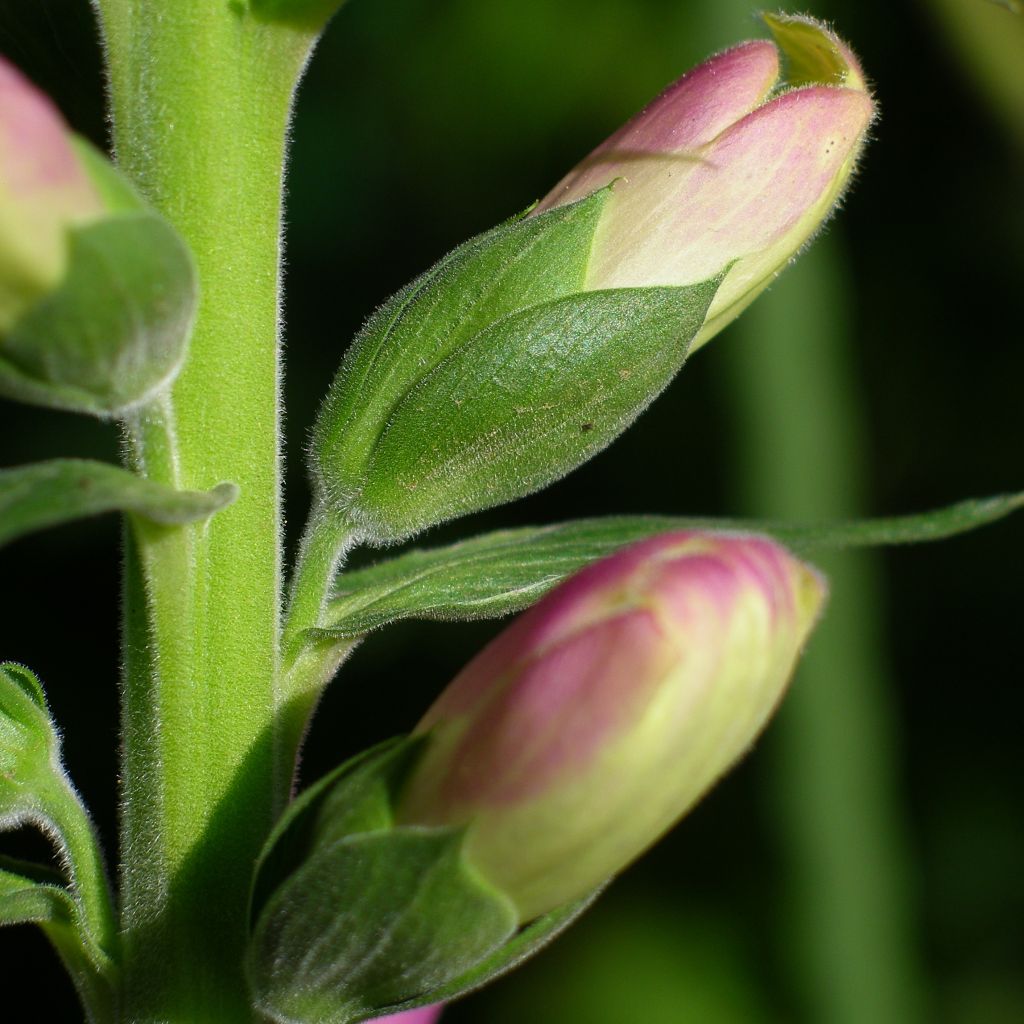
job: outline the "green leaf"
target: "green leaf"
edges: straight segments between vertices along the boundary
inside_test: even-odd
[[[727,530],[770,534],[802,555],[835,548],[868,547],[939,540],[991,523],[1024,506],[1024,493],[965,502],[925,514],[828,524],[800,524],[765,521],[644,516],[585,520],[545,527],[500,531],[443,548],[413,550],[371,567],[345,574],[327,609],[324,628],[311,632],[337,637],[356,637],[397,620],[409,618],[440,620],[498,617],[528,607],[570,574],[628,544],[667,531],[693,529]]]
[[[73,898],[66,890],[55,884],[44,884],[0,867],[0,927],[30,923],[51,923],[69,928],[77,913]]]
[[[232,503],[238,495],[233,484],[222,484],[207,492],[178,491],[142,478],[116,466],[85,460],[61,459],[0,471],[0,544],[37,530],[76,519],[111,511],[131,512],[162,525],[175,525],[201,520]]]
[[[516,932],[516,915],[511,903],[477,876],[461,857],[462,833],[456,830],[419,828],[361,833],[318,848],[268,900],[254,932],[247,966],[257,1008],[276,1020],[314,1024],[348,1024],[377,1017],[383,1009],[434,991],[466,973],[499,948]]]
[[[0,395],[24,402],[106,416],[117,415],[151,398],[171,382],[183,364],[198,298],[197,282],[190,252],[168,223],[151,211],[123,211],[69,231],[69,266],[63,282],[25,314],[0,341]]]
[[[316,424],[311,452],[313,473],[337,504],[347,505],[357,498],[367,462],[394,411],[415,385],[447,358],[505,316],[579,291],[585,278],[594,230],[609,193],[605,190],[578,202],[538,216],[509,222],[464,243],[388,301],[369,320],[346,354]]]
[[[33,923],[64,932],[79,945],[91,964],[99,971],[108,970],[112,962],[99,946],[89,939],[88,930],[83,926],[80,907],[74,897],[61,883],[58,875],[38,866],[0,857],[0,927]]]
[[[8,662],[0,665],[0,830],[15,827],[25,821],[48,821],[47,806],[55,799],[60,799],[64,778],[59,763],[59,742],[37,677],[23,666]]]
[[[39,924],[59,953],[93,1019],[99,1019],[112,998],[107,976],[113,966],[110,956],[117,944],[116,929],[96,838],[88,818],[61,765],[59,736],[51,719],[39,679],[25,667],[9,662],[0,664],[0,831],[28,824],[36,825],[55,843],[71,885],[66,888],[62,878],[45,869],[0,859],[0,926],[27,923]]]
[[[55,948],[78,990],[91,1021],[108,1020],[114,1003],[112,980],[115,969],[113,962],[93,940],[85,924],[79,903],[50,871],[0,857],[0,927],[27,924],[38,925]]]
[[[692,339],[702,324],[719,282],[715,281],[689,287],[628,289],[581,293],[529,308],[493,323],[427,375],[397,406],[375,448],[362,492],[349,515],[371,541],[392,542],[449,518],[513,500],[538,489],[578,467],[614,440],[669,383],[683,364]]]

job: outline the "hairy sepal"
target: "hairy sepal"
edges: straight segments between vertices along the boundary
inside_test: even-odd
[[[524,309],[575,293],[583,287],[596,225],[609,193],[607,189],[579,202],[540,216],[513,220],[462,244],[377,310],[348,350],[319,416],[314,433],[311,461],[314,478],[334,505],[351,506],[362,486],[366,467],[395,409],[427,374],[493,324]]]
[[[388,742],[351,760],[308,790],[289,809],[268,844],[255,873],[252,906],[253,929],[247,965],[255,1006],[271,1019],[288,1024],[348,1024],[457,997],[513,967],[547,943],[589,905],[590,899],[560,909],[520,929],[513,904],[480,877],[463,855],[463,829],[394,828],[392,808],[398,791],[423,746],[421,737]]]
[[[586,462],[618,437],[664,389],[680,369],[718,286],[716,280],[692,287],[627,289],[576,294],[526,309],[494,323],[426,376],[399,404],[378,441],[350,516],[367,539],[377,543],[395,543],[444,520],[512,501],[540,489]]]

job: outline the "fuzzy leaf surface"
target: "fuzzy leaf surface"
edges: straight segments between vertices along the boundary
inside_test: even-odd
[[[14,827],[27,820],[46,820],[48,801],[61,798],[63,789],[63,775],[59,766],[59,744],[39,681],[31,671],[18,664],[8,662],[0,665],[0,830]]]
[[[568,473],[602,450],[631,424],[679,371],[718,287],[717,280],[688,287],[625,289],[581,293],[530,307],[494,322],[425,376],[396,407],[374,449],[361,493],[350,514],[370,541],[395,541],[449,518],[510,501],[537,490]]]
[[[590,907],[600,894],[600,889],[588,896],[544,915],[523,928],[506,943],[476,966],[462,975],[426,996],[387,1008],[386,1012],[390,1014],[455,999],[476,990],[515,968],[540,951],[570,926]]]
[[[386,741],[351,758],[308,787],[290,802],[267,840],[255,869],[250,904],[250,916],[257,919],[270,894],[310,855],[315,845],[358,833],[386,829],[393,824],[392,806],[394,795],[407,767],[419,750],[423,740],[404,737]]]
[[[412,550],[370,567],[344,574],[328,608],[324,628],[313,632],[338,637],[357,637],[399,619],[458,620],[497,617],[529,607],[567,576],[626,545],[663,532],[692,529],[752,532],[769,534],[804,556],[828,549],[884,546],[940,540],[991,523],[1024,507],[1024,493],[967,501],[924,514],[825,524],[803,524],[750,520],[648,516],[596,518],[549,526],[498,531],[442,548]]]
[[[82,997],[90,1021],[108,1020],[114,1001],[111,979],[115,967],[109,958],[93,940],[84,924],[80,907],[73,895],[62,885],[59,877],[46,869],[0,857],[0,927],[33,924],[40,928],[54,947]]]
[[[575,293],[584,285],[594,231],[608,194],[606,190],[570,205],[536,217],[514,220],[466,241],[375,311],[347,352],[316,423],[312,448],[314,474],[335,503],[347,506],[357,499],[368,460],[395,409],[421,379],[482,332],[509,315]]]
[[[61,459],[0,471],[0,545],[32,532],[65,522],[110,511],[132,512],[161,525],[176,525],[203,519],[232,503],[238,494],[232,484],[222,484],[208,492],[179,491],[145,479],[119,467],[89,460]]]
[[[381,1010],[436,990],[474,968],[503,945],[517,930],[513,905],[474,874],[461,858],[462,832],[450,829],[396,829],[356,834],[317,848],[269,899],[258,920],[250,946],[249,975],[257,1007],[274,1020],[299,1024],[349,1024],[379,1016]]]

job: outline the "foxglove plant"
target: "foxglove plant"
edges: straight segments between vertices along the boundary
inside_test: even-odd
[[[0,62],[0,392],[8,398],[119,420],[126,438],[124,467],[64,458],[0,471],[0,540],[103,510],[125,512],[121,860],[113,889],[91,822],[60,761],[58,736],[38,679],[23,665],[0,665],[0,828],[36,825],[55,843],[59,866],[0,862],[0,924],[37,923],[54,944],[92,1022],[345,1024],[387,1016],[412,1024],[436,1020],[439,1006],[519,963],[567,926],[612,878],[675,822],[751,745],[780,698],[825,594],[821,577],[787,549],[932,538],[980,525],[1022,504],[1016,497],[964,504],[929,516],[811,528],[644,517],[603,519],[485,535],[445,548],[406,551],[363,570],[341,572],[349,549],[398,543],[444,520],[516,499],[563,476],[611,443],[669,383],[686,358],[753,300],[828,218],[854,170],[875,111],[863,72],[845,42],[810,19],[768,16],[775,43],[750,42],[716,56],[680,80],[579,165],[532,210],[462,245],[376,311],[347,351],[315,424],[310,452],[313,503],[298,559],[285,588],[281,539],[279,276],[283,164],[293,93],[315,41],[340,0],[96,0],[108,65],[115,162],[70,135],[56,111],[12,66]],[[471,618],[520,611],[540,600],[459,674],[412,734],[357,755],[295,796],[298,749],[322,692],[363,635],[402,618]]]

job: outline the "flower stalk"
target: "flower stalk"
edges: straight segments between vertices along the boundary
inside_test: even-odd
[[[308,52],[310,35],[286,27],[259,24],[224,4],[179,0],[167,7],[126,0],[100,2],[108,60],[115,149],[119,165],[139,190],[177,229],[195,254],[202,297],[188,363],[166,403],[143,410],[136,418],[129,458],[147,477],[176,487],[202,487],[228,479],[239,485],[240,499],[227,515],[194,527],[142,527],[131,537],[126,568],[122,873],[126,1020],[225,1024],[253,1019],[241,970],[246,931],[247,873],[288,790],[274,762],[281,601],[279,347],[281,202],[286,135],[294,89]]]

